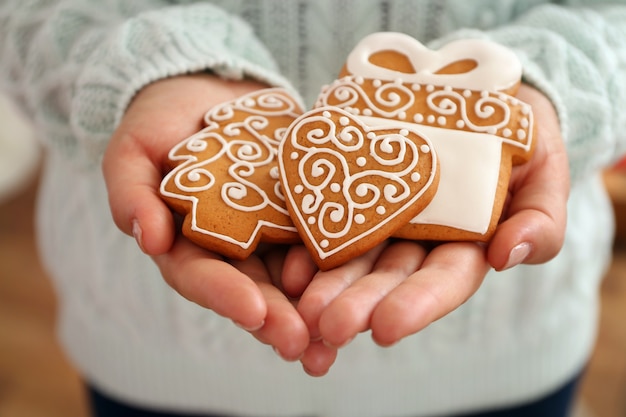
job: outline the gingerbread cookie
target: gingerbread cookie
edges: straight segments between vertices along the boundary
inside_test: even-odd
[[[259,242],[282,243],[292,243],[300,240],[285,206],[284,196],[279,183],[276,156],[278,146],[288,126],[302,111],[297,102],[283,89],[264,89],[218,106],[209,111],[205,117],[206,127],[180,143],[172,149],[168,157],[174,166],[162,181],[160,191],[163,198],[170,207],[184,216],[182,231],[185,236],[199,245],[229,258],[244,259],[254,251]]]
[[[437,184],[437,161],[430,141],[414,131],[403,127],[387,126],[370,127],[352,114],[337,107],[322,107],[306,113],[292,124],[279,148],[280,177],[285,191],[287,206],[304,242],[317,265],[324,270],[340,265],[372,248],[408,222],[431,201]]]
[[[344,109],[371,129],[381,126],[391,126],[417,133],[431,142],[439,163],[440,179],[436,193],[431,202],[406,225],[393,233],[397,237],[422,240],[467,240],[488,241],[494,232],[502,212],[513,164],[525,163],[531,156],[534,145],[534,128],[531,107],[514,97],[521,80],[521,65],[515,55],[506,48],[486,40],[461,40],[452,42],[437,51],[429,50],[416,40],[406,35],[397,33],[377,33],[364,38],[350,54],[338,80],[323,89],[316,103],[316,107],[331,107]]]

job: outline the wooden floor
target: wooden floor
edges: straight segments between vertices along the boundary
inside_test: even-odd
[[[88,413],[78,375],[67,361],[55,340],[54,331],[55,297],[49,282],[38,261],[33,236],[32,213],[36,184],[34,180],[27,188],[7,201],[0,203],[0,417],[86,417]],[[584,381],[576,416],[611,417],[626,417],[626,319],[626,245],[617,245],[615,259],[602,288],[603,309],[597,346]]]

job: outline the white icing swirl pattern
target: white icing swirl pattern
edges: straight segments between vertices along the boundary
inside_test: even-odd
[[[437,163],[429,141],[409,129],[380,128],[369,129],[349,113],[341,109],[329,107],[313,110],[294,122],[279,152],[283,155],[279,165],[283,180],[287,182],[288,198],[309,238],[315,245],[320,258],[324,259],[334,254],[380,229],[419,200],[434,181]]]
[[[300,114],[299,105],[281,89],[269,89],[250,94],[216,107],[205,115],[206,127],[174,147],[168,157],[179,164],[162,181],[161,192],[164,196],[192,202],[191,218],[192,230],[221,239],[244,248],[249,248],[254,241],[261,227],[271,227],[295,233],[296,229],[290,220],[277,174],[277,148],[286,131],[286,126]],[[249,227],[255,229],[243,232],[244,238],[232,237],[236,234],[228,230],[218,230],[212,221],[204,225],[200,212],[209,215],[217,199],[234,211],[232,215],[241,217],[242,229],[249,223]],[[262,213],[267,209],[277,221],[271,224]],[[259,213],[251,217],[238,213]]]
[[[449,87],[439,87],[432,85],[404,84],[400,81],[366,80],[359,76],[347,76],[325,87],[317,100],[316,107],[335,106],[346,110],[354,115],[392,119],[400,121],[479,133],[486,133],[503,137],[504,143],[526,150],[530,150],[532,131],[532,114],[530,106],[513,97],[500,92],[476,91],[468,89],[456,90]],[[419,105],[425,103],[427,111],[419,111]],[[366,89],[374,89],[369,94]]]

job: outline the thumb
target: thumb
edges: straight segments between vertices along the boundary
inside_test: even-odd
[[[162,176],[160,167],[152,161],[142,147],[130,134],[118,134],[112,138],[103,160],[102,168],[108,192],[110,209],[115,223],[122,232],[135,237],[140,248],[149,255],[157,255],[168,251],[174,241],[174,221],[171,212],[158,194],[159,186]]]

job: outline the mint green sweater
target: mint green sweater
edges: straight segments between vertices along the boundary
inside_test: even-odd
[[[69,356],[86,378],[110,394],[143,405],[179,410],[272,416],[428,416],[495,407],[533,399],[562,384],[582,368],[592,349],[596,329],[597,289],[610,254],[612,227],[610,208],[596,174],[626,151],[626,0],[601,6],[599,1],[487,0],[261,0],[171,1],[160,0],[5,0],[0,7],[0,85],[27,110],[48,150],[37,219],[42,257],[55,283],[60,302],[59,334]],[[453,313],[390,349],[379,348],[364,334],[343,350],[330,373],[319,380],[306,376],[298,364],[287,363],[233,324],[182,299],[161,280],[156,267],[111,221],[99,161],[111,135],[134,94],[146,84],[171,75],[206,70],[234,80],[247,76],[294,89],[311,105],[321,86],[333,80],[351,48],[365,34],[378,31],[403,31],[434,47],[458,37],[488,37],[513,49],[523,63],[525,80],[548,94],[558,111],[569,155],[573,183],[565,245],[559,257],[543,266],[522,266],[503,273],[491,273],[475,296]]]

